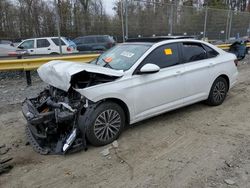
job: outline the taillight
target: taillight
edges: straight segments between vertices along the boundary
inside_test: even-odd
[[[113,43],[108,43],[108,48],[111,48],[113,45]]]
[[[69,52],[73,50],[69,47],[67,47],[67,51],[69,51]]]
[[[234,60],[235,66],[238,66],[238,60],[236,59]]]

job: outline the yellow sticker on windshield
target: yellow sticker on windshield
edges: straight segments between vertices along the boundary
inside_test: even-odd
[[[168,48],[164,50],[166,56],[167,55],[172,55],[172,49]]]

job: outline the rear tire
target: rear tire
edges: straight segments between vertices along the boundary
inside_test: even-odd
[[[221,77],[218,77],[214,82],[211,88],[208,99],[206,100],[206,104],[210,105],[211,106],[217,106],[221,104],[222,104],[226,97],[227,96],[228,88],[229,87],[227,82],[225,78]]]
[[[81,122],[85,125],[82,125],[86,127],[86,135],[87,139],[92,145],[97,146],[102,146],[111,143],[118,138],[121,133],[122,133],[125,123],[125,114],[122,108],[117,104],[113,102],[104,102],[97,105],[98,106],[92,108],[88,108],[84,115],[82,118]]]
[[[52,52],[52,53],[49,54],[51,55],[58,55],[60,54],[56,52]]]

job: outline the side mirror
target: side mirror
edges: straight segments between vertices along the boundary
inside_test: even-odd
[[[140,70],[139,73],[140,74],[146,74],[155,73],[160,71],[160,67],[154,64],[149,63],[144,65],[143,65]]]

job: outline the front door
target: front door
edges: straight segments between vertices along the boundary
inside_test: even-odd
[[[135,117],[135,121],[156,115],[157,114],[173,109],[182,105],[182,102],[184,94],[184,82],[182,76],[184,69],[184,65],[180,64],[179,53],[179,43],[173,43],[158,47],[150,53],[138,67],[131,79],[130,85],[127,96],[134,101]],[[156,73],[142,74],[141,75],[139,71],[141,67],[147,63],[156,64],[161,68],[159,72]]]
[[[35,43],[34,39],[30,40],[26,40],[20,44],[17,48],[27,50],[27,51],[30,55],[34,55],[35,53]]]

